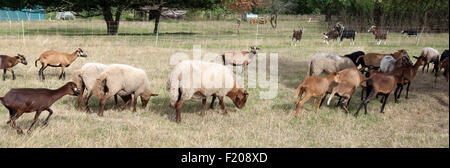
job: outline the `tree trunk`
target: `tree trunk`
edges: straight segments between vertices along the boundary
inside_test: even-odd
[[[107,25],[107,34],[110,35],[117,35],[119,27],[120,18],[123,8],[119,6],[116,12],[115,17],[115,21],[114,19],[111,10],[111,6],[108,4],[104,4],[102,9],[104,18]]]
[[[155,24],[153,33],[156,35],[159,31],[159,24],[162,8],[161,4],[158,9],[158,11],[155,17]]]
[[[272,14],[270,21],[272,28],[275,29],[277,28],[277,19],[278,13],[273,13],[275,14]]]
[[[325,21],[326,22],[332,21],[331,20],[331,12],[326,12]]]

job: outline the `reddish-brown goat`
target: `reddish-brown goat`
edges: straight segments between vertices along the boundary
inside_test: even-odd
[[[16,78],[14,71],[11,68],[18,64],[19,63],[23,63],[21,64],[27,65],[27,62],[24,56],[20,54],[17,54],[19,55],[13,57],[5,55],[0,55],[0,69],[4,69],[2,79],[5,80],[6,72],[6,71],[10,71],[12,73],[13,79],[14,81]]]
[[[336,72],[331,72],[327,77],[313,76],[307,76],[299,85],[296,90],[298,98],[297,97],[296,108],[296,117],[300,117],[301,108],[303,104],[307,102],[312,96],[313,98],[313,104],[312,111],[314,111],[314,107],[316,106],[316,99],[318,99],[317,103],[316,112],[317,112],[320,105],[321,100],[322,100],[330,86],[334,81],[335,80]],[[306,94],[304,98],[302,99],[301,100],[304,91]]]
[[[7,123],[13,128],[17,130],[18,134],[23,134],[22,130],[17,126],[16,127],[15,121],[24,113],[28,113],[36,111],[35,117],[33,122],[27,132],[30,133],[33,126],[36,122],[41,112],[45,110],[49,112],[49,116],[45,119],[44,124],[45,125],[47,124],[49,119],[53,112],[50,108],[53,103],[61,98],[66,95],[73,95],[78,96],[79,92],[74,82],[68,82],[63,86],[55,90],[53,90],[42,88],[15,88],[10,90],[4,97],[0,97],[0,101],[9,111],[10,115],[10,119]]]
[[[437,78],[439,73],[441,70],[442,69],[444,69],[444,74],[448,83],[449,79],[449,57],[446,58],[442,61],[440,62],[437,70],[435,74],[435,82],[434,80],[435,84],[437,82]]]
[[[399,99],[402,91],[403,89],[403,85],[407,85],[406,90],[406,94],[405,98],[407,99],[408,97],[409,89],[411,82],[414,78],[415,77],[419,67],[425,64],[426,60],[426,58],[422,56],[418,57],[414,56],[413,57],[417,59],[416,63],[414,65],[410,65],[408,64],[401,67],[397,69],[397,73],[401,71],[402,73],[402,78],[400,79],[400,83],[398,83],[400,89],[397,95],[397,99]]]
[[[39,58],[35,60],[35,65],[37,68],[37,61],[41,62],[42,66],[39,71],[39,76],[41,80],[45,80],[45,77],[43,71],[48,67],[46,66],[57,67],[61,67],[61,73],[59,77],[60,80],[61,78],[65,79],[65,73],[64,69],[65,67],[69,67],[71,63],[77,59],[79,57],[87,57],[87,56],[80,47],[76,51],[71,54],[56,51],[52,50],[45,51],[45,52],[41,54]]]
[[[355,60],[358,62],[360,58],[361,59],[363,59],[365,64],[362,68],[363,69],[367,67],[370,69],[380,67],[380,63],[383,58],[387,55],[391,55],[393,57],[397,60],[399,58],[403,56],[409,56],[406,50],[402,49],[392,54],[386,54],[372,53],[368,53],[357,58],[359,59]]]

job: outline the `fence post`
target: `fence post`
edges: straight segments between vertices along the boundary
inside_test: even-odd
[[[256,25],[256,37],[255,41],[256,39],[255,44],[256,42],[255,46],[258,46],[258,27],[259,23],[257,24]]]
[[[24,25],[23,20],[21,21],[22,25],[22,38],[23,44],[25,44],[24,33]]]
[[[420,34],[419,33],[419,37],[417,39],[416,46],[418,46],[420,41],[420,39],[424,30],[424,27],[423,27]]]

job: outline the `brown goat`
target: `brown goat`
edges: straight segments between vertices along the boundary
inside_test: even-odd
[[[339,31],[335,29],[331,29],[333,30],[328,31],[330,32],[324,33],[324,41],[322,41],[328,45],[329,44],[329,40],[337,40],[337,39],[339,36]]]
[[[301,108],[303,104],[307,102],[312,96],[313,98],[313,104],[312,111],[314,111],[314,107],[316,106],[316,99],[318,99],[317,107],[316,108],[316,112],[317,112],[320,105],[320,101],[322,100],[330,86],[334,81],[335,80],[336,72],[330,72],[328,76],[327,77],[313,76],[307,76],[298,86],[296,91],[298,96],[296,104],[296,117],[300,117]],[[304,91],[306,94],[304,98],[302,99],[301,100]]]
[[[16,78],[14,71],[11,68],[18,64],[19,63],[23,63],[21,64],[27,65],[27,62],[24,56],[20,54],[17,54],[19,55],[13,57],[5,55],[0,55],[0,69],[3,69],[3,74],[2,79],[5,80],[6,75],[6,71],[10,71],[12,73],[13,79],[14,81]]]
[[[435,82],[434,80],[435,84],[437,81],[438,75],[442,68],[443,70],[444,68],[444,74],[448,83],[449,79],[449,57],[448,57],[446,58],[442,61],[440,62],[437,70],[435,74]]]
[[[401,93],[403,89],[403,85],[407,85],[405,98],[407,99],[408,97],[409,89],[411,82],[414,78],[415,77],[419,67],[425,64],[426,60],[426,58],[422,56],[418,57],[414,56],[413,57],[417,59],[416,63],[413,65],[406,65],[395,70],[393,71],[397,71],[397,73],[401,72],[402,74],[402,78],[400,79],[400,83],[398,83],[400,89],[397,95],[397,101],[400,97]]]
[[[303,26],[302,28],[296,31],[294,28],[291,42],[291,46],[293,46],[293,43],[295,47],[298,40],[299,41],[301,40],[304,29]],[[295,44],[294,42],[295,39]]]
[[[399,57],[405,56],[409,57],[409,56],[406,50],[402,49],[392,54],[386,54],[372,53],[368,53],[364,55],[358,57],[357,61],[358,63],[359,59],[363,59],[365,64],[361,69],[362,70],[366,68],[366,67],[370,69],[375,68],[379,68],[381,60],[387,55],[390,55],[396,59],[401,58]]]
[[[375,25],[374,25],[369,28],[368,32],[372,32],[375,38],[378,42],[377,41],[377,45],[380,45],[382,40],[384,40],[384,44],[386,45],[387,36],[389,32],[390,31],[382,30],[378,30]]]
[[[50,50],[43,52],[38,59],[35,60],[35,65],[37,68],[37,61],[40,61],[42,66],[41,67],[39,71],[39,76],[41,80],[45,80],[45,77],[43,71],[48,67],[46,66],[57,67],[61,67],[61,73],[59,77],[60,80],[61,78],[65,79],[65,73],[64,69],[65,67],[69,67],[71,63],[75,61],[78,57],[87,57],[87,56],[83,51],[81,48],[79,48],[71,54],[59,52],[58,51]]]
[[[45,110],[49,112],[49,116],[45,119],[44,124],[45,125],[47,124],[49,119],[53,112],[50,108],[53,103],[61,98],[66,95],[78,95],[79,92],[74,82],[68,82],[63,86],[55,90],[46,89],[42,88],[15,88],[10,90],[4,97],[0,97],[1,103],[9,110],[10,116],[10,120],[6,123],[17,130],[18,134],[23,134],[22,130],[17,126],[16,127],[15,121],[24,113],[28,113],[36,111],[35,117],[33,122],[27,132],[30,133],[33,126],[36,122],[41,112]]]

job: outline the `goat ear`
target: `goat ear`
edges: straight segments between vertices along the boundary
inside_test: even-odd
[[[414,57],[413,58],[418,59],[420,58],[416,56],[412,56]]]

